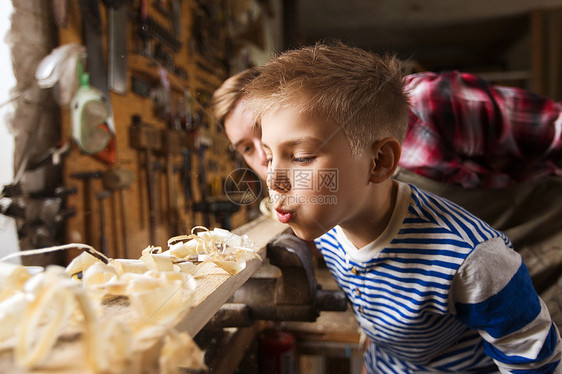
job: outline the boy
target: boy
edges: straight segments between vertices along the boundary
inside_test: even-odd
[[[315,239],[328,267],[351,301],[358,321],[371,341],[364,360],[369,373],[466,372],[542,373],[560,372],[561,347],[559,333],[544,304],[533,289],[526,267],[505,236],[453,203],[391,178],[397,167],[407,126],[409,109],[399,61],[394,58],[381,58],[368,52],[343,45],[319,45],[283,53],[259,69],[261,74],[246,86],[245,104],[260,118],[263,144],[269,168],[268,186],[278,220],[289,224],[300,239]]]

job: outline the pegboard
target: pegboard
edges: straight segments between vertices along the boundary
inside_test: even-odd
[[[86,154],[75,145],[64,161],[64,184],[78,187],[78,193],[68,198],[67,205],[77,207],[77,214],[68,220],[66,234],[67,242],[85,242],[99,249],[105,247],[110,257],[137,258],[147,245],[165,246],[170,236],[188,233],[193,226],[207,224],[211,227],[221,227],[225,223],[215,213],[204,214],[196,208],[207,208],[210,202],[226,202],[223,188],[225,176],[243,164],[229,149],[229,143],[220,127],[210,113],[209,105],[212,93],[228,76],[228,41],[226,35],[224,9],[219,1],[188,0],[176,1],[137,0],[126,2],[126,22],[113,30],[126,33],[126,92],[107,91],[114,118],[116,152],[113,163],[104,161],[94,155]],[[86,44],[84,14],[79,2],[69,2],[66,27],[59,27],[59,45],[70,43]],[[103,51],[103,59],[109,75],[110,11],[105,2],[99,2],[100,23],[99,36]],[[151,143],[159,136],[164,145],[150,150],[151,173],[146,167],[146,150],[136,148],[131,139],[135,137],[147,137],[146,142]],[[106,176],[116,170],[127,170],[116,174],[130,176],[134,179],[126,189],[108,189]],[[240,206],[230,217],[231,227],[237,227],[247,220],[248,211],[256,207]],[[71,108],[61,108],[63,138],[71,138]],[[76,173],[100,172],[90,179],[90,192],[86,191],[86,180],[75,178]],[[135,116],[145,130],[132,130]],[[187,198],[184,193],[188,178],[191,186],[191,198]],[[155,207],[150,210],[149,189],[153,189]],[[151,174],[152,188],[148,187],[147,174]],[[185,114],[187,107],[191,112],[190,120]]]

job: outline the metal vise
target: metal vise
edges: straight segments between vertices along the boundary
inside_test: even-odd
[[[310,250],[307,243],[291,234],[282,234],[271,241],[267,246],[267,259],[264,263],[242,287],[236,291],[226,304],[222,307],[208,323],[208,327],[238,327],[251,325],[254,320],[294,321],[315,321],[321,311],[345,311],[347,307],[347,300],[343,291],[322,290],[316,281]]]

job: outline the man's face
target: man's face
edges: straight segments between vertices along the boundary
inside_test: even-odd
[[[248,165],[264,181],[267,176],[267,167],[265,163],[266,159],[262,146],[261,139],[261,130],[256,126],[251,113],[238,103],[235,107],[226,117],[224,122],[225,130],[227,136],[236,150],[241,154]]]
[[[300,239],[309,240],[317,238],[335,226],[354,223],[365,209],[362,196],[366,196],[369,188],[369,156],[354,158],[343,131],[334,123],[303,116],[290,108],[283,108],[266,114],[262,119],[262,140],[268,163],[268,185],[274,213],[281,222],[288,223]]]

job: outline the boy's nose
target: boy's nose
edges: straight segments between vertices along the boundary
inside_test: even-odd
[[[290,169],[282,169],[270,167],[269,169],[268,167],[267,184],[268,188],[277,192],[281,193],[291,191]]]
[[[260,165],[266,165],[267,157],[267,156],[262,146],[261,141],[258,141],[256,145],[255,144],[256,154],[256,158],[257,158]]]

